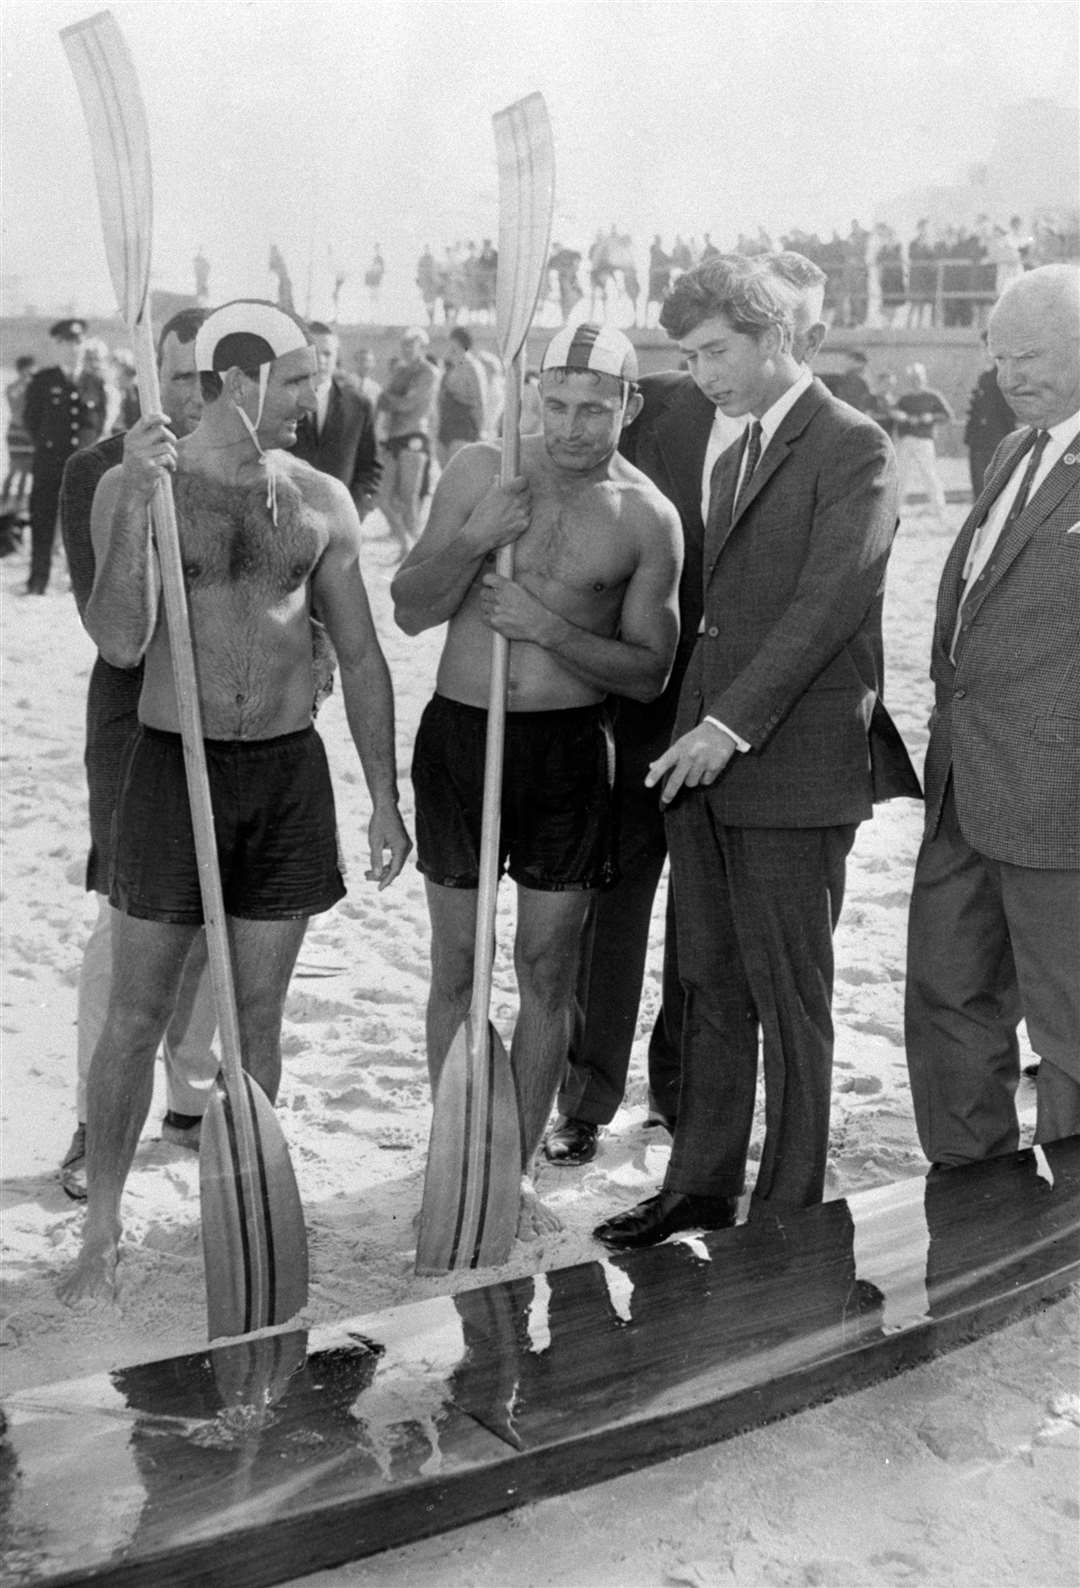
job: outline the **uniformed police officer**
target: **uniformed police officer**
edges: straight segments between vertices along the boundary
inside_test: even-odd
[[[102,379],[83,368],[84,320],[74,318],[57,321],[50,330],[56,354],[55,363],[37,372],[28,387],[24,410],[24,424],[34,444],[33,481],[30,499],[31,539],[31,562],[27,594],[44,594],[49,580],[64,465],[72,453],[95,442],[101,435],[105,423],[106,395]]]

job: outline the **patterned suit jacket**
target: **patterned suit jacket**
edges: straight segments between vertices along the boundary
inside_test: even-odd
[[[299,425],[293,454],[320,470],[334,476],[347,486],[355,499],[377,489],[381,470],[377,459],[373,407],[346,375],[336,374],[332,377],[330,398],[325,421],[321,433],[317,433],[313,416],[304,415]]]
[[[961,829],[972,847],[992,858],[1032,868],[1080,869],[1080,434],[1075,438],[1011,527],[1003,535],[965,605],[953,660],[950,655],[963,586],[962,573],[974,533],[1033,442],[1034,432],[1027,428],[1004,439],[993,457],[984,486],[946,561],[939,588],[931,660],[935,702],[925,768],[927,836],[936,833],[950,770]]]
[[[883,668],[881,625],[885,572],[897,520],[897,470],[891,442],[876,424],[836,398],[816,379],[786,416],[766,449],[733,522],[731,512],[741,453],[739,445],[722,454],[714,475],[704,560],[704,623],[681,692],[675,733],[685,732],[706,715],[713,715],[750,744],[750,751],[737,753],[707,793],[719,821],[729,825],[803,827],[856,823],[871,814],[873,799],[922,792],[899,735],[880,702]]]

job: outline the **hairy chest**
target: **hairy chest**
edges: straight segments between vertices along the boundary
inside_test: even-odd
[[[267,504],[266,486],[236,487],[181,473],[175,483],[175,500],[185,578],[189,589],[224,587],[280,601],[303,585],[310,577],[326,545],[328,536],[322,516],[312,511],[289,479],[278,479],[276,522]]]

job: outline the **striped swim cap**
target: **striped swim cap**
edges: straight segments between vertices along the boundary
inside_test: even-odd
[[[310,336],[298,319],[269,301],[242,299],[233,301],[210,313],[200,327],[195,338],[195,358],[197,371],[220,372],[240,363],[259,366],[271,363],[278,358],[311,345]]]
[[[630,384],[638,379],[638,364],[635,350],[629,339],[618,329],[593,323],[582,323],[572,327],[565,326],[553,336],[544,351],[540,370],[561,369],[602,373]]]

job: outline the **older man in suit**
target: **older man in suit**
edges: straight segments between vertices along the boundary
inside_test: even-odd
[[[308,324],[317,359],[315,388],[317,407],[313,413],[305,413],[297,427],[297,441],[292,450],[294,455],[340,480],[349,490],[362,520],[372,508],[381,473],[377,457],[373,406],[352,378],[338,369],[339,339],[329,326],[319,321]]]
[[[661,698],[647,705],[619,699],[614,710],[620,867],[620,882],[594,899],[583,944],[575,1024],[555,1122],[543,1145],[548,1160],[563,1167],[584,1164],[596,1155],[599,1128],[613,1118],[623,1099],[641,997],[653,903],[667,854],[663,814],[655,791],[644,786],[648,767],[670,744],[681,684],[695,644],[702,611],[702,552],[712,473],[720,454],[741,436],[746,418],[724,414],[690,372],[666,371],[641,378],[642,411],[620,438],[620,449],[679,509],[685,558],[680,586],[680,642],[671,676]],[[649,1122],[674,1130],[679,1098],[683,998],[678,968],[673,894],[669,885],[666,916],[661,1001],[648,1046]],[[811,363],[827,332],[822,316],[826,274],[804,256],[790,251],[747,262],[747,268],[764,267],[792,291],[794,311],[794,351],[801,362]],[[691,285],[674,288],[674,301],[662,307],[660,325],[677,324],[682,298]],[[701,265],[694,277],[726,279],[729,263]]]
[[[661,1192],[596,1228],[597,1238],[614,1247],[648,1246],[680,1230],[730,1225],[742,1192],[756,1095],[759,1032],[763,1039],[766,1133],[750,1214],[783,1214],[822,1199],[828,1139],[832,1049],[832,936],[842,903],[847,853],[875,795],[871,731],[891,727],[878,701],[882,678],[881,616],[885,571],[897,519],[897,478],[892,447],[878,426],[831,396],[794,354],[792,298],[774,278],[736,259],[727,270],[685,292],[679,323],[669,326],[698,381],[723,413],[753,417],[742,443],[723,452],[714,473],[705,542],[702,621],[680,696],[674,744],[652,765],[647,782],[663,791],[674,884],[680,973],[686,997],[679,1110],[669,1169]],[[895,791],[914,792],[913,775],[892,730],[892,746],[901,752]]]
[[[991,313],[988,342],[1002,394],[1023,427],[999,445],[980,494],[946,562],[939,589],[931,662],[936,697],[926,764],[926,829],[916,868],[909,922],[906,1040],[914,1106],[922,1146],[932,1163],[950,1167],[1017,1149],[1018,1022],[1022,1017],[1040,1061],[1037,1079],[1036,1141],[1048,1141],[1080,1132],[1080,273],[1073,265],[1051,265],[1028,272],[1008,286]]]

